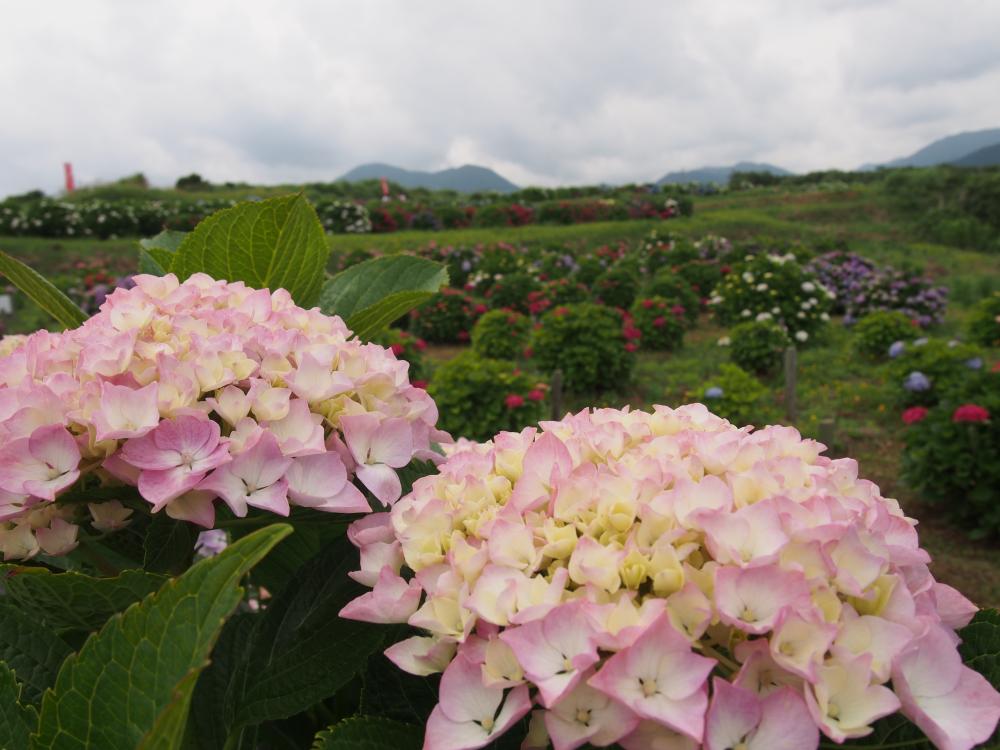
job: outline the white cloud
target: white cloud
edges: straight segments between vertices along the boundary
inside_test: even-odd
[[[260,0],[125,2],[63,2],[12,4],[0,29],[0,195],[37,187],[58,189],[63,160],[72,160],[81,181],[108,179],[141,170],[160,185],[194,170],[213,180],[283,181],[332,179],[358,163],[378,160],[421,170],[481,162],[520,184],[652,180],[669,170],[748,159],[770,161],[792,169],[849,168],[906,154],[934,138],[962,130],[1000,126],[1000,55],[993,39],[1000,24],[1000,5],[976,0],[827,0],[813,4],[786,0],[600,3],[595,0],[514,0],[497,4],[392,0],[368,0],[364,3]]]

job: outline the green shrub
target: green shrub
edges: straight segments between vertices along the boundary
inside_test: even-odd
[[[516,369],[514,365],[508,362],[480,357],[473,352],[466,352],[436,368],[427,390],[438,405],[440,415],[438,426],[456,437],[464,437],[475,440],[487,440],[501,430],[517,431],[546,417],[545,387],[530,376]]]
[[[588,255],[579,259],[575,275],[575,280],[587,286],[588,288],[593,286],[597,279],[604,274],[607,270],[608,261],[593,255]]]
[[[699,394],[700,399],[711,411],[738,426],[743,426],[761,417],[763,412],[762,401],[768,390],[759,380],[736,365],[729,363],[725,363],[721,366],[719,375],[707,383],[701,390]]]
[[[716,288],[710,301],[716,317],[722,325],[729,326],[752,320],[772,320],[784,326],[798,346],[813,340],[827,324],[833,293],[824,288],[814,276],[806,271],[791,254],[779,255],[762,254],[745,257],[743,262],[724,278]]]
[[[629,380],[635,362],[634,347],[624,338],[622,320],[619,313],[611,308],[587,303],[557,307],[544,315],[531,340],[533,355],[540,369],[550,373],[558,369],[562,369],[564,385],[567,391],[579,393],[596,392],[620,387]]]
[[[975,305],[969,317],[967,325],[968,334],[971,341],[984,347],[995,347],[1000,346],[1000,292],[995,292],[992,296],[983,299]]]
[[[929,411],[917,406],[903,413],[907,422],[903,460],[903,479],[925,499],[940,506],[942,510],[967,529],[974,538],[1000,536],[1000,452],[1000,373],[983,373],[973,379],[968,387],[958,390]],[[987,420],[979,421],[984,414],[969,409],[968,404],[986,409]],[[965,405],[964,413],[955,411]]]
[[[625,310],[631,306],[635,299],[639,285],[636,277],[632,271],[624,267],[615,266],[599,277],[594,284],[594,296],[601,304]]]
[[[773,321],[753,321],[736,325],[730,333],[730,357],[733,363],[745,371],[761,375],[769,375],[777,371],[782,363],[785,349],[789,346],[790,340],[785,330]]]
[[[682,307],[682,313],[686,321],[690,324],[696,322],[701,307],[699,298],[688,282],[676,274],[670,268],[663,268],[655,274],[643,291],[646,296],[663,298],[670,302],[671,308]]]
[[[590,292],[587,286],[577,281],[565,278],[545,282],[541,290],[540,297],[548,301],[551,306],[557,306],[589,301]]]
[[[509,309],[524,313],[528,312],[529,299],[533,293],[538,292],[541,288],[541,284],[538,279],[529,273],[519,272],[503,275],[496,279],[485,296],[491,309],[497,310],[504,309]]]
[[[887,358],[890,347],[897,341],[909,341],[915,339],[918,331],[908,316],[898,311],[878,311],[865,316],[854,327],[854,349],[860,353],[871,358]]]
[[[682,279],[688,283],[691,288],[699,297],[707,299],[723,277],[721,267],[716,261],[702,260],[692,260],[676,268],[676,274]]]
[[[470,337],[470,332],[477,315],[477,306],[473,299],[459,290],[447,288],[434,296],[418,309],[411,312],[413,332],[427,341],[435,343],[446,343],[467,342]]]
[[[472,330],[471,338],[473,350],[481,357],[503,360],[515,360],[522,356],[531,332],[531,322],[529,318],[519,313],[505,310],[493,310],[484,314],[476,323]]]
[[[640,345],[642,349],[657,351],[670,351],[682,347],[685,328],[681,318],[672,312],[670,301],[660,297],[638,299],[631,308],[632,325],[641,333]]]
[[[901,354],[891,361],[888,367],[890,381],[895,389],[894,394],[898,404],[905,407],[916,405],[931,406],[960,389],[984,367],[981,351],[974,345],[938,339],[920,339],[906,344]]]

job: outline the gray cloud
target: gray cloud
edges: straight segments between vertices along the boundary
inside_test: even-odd
[[[1000,25],[1000,4],[970,0],[825,0],[811,4],[786,0],[600,3],[595,0],[514,1],[500,4],[389,0],[337,4],[318,0],[184,0],[143,3],[62,1],[11,5],[0,30],[0,195],[37,187],[58,189],[62,160],[72,160],[81,181],[108,179],[141,170],[160,185],[194,170],[214,180],[286,181],[332,179],[360,162],[380,160],[422,170],[472,162],[486,164],[521,184],[655,179],[667,170],[748,159],[771,161],[791,169],[849,168],[906,154],[934,138],[962,130],[1000,126],[1000,54],[993,38]]]

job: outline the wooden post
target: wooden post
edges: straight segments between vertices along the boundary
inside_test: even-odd
[[[784,374],[785,382],[784,401],[786,418],[790,423],[794,423],[797,419],[797,403],[796,399],[797,383],[797,349],[793,346],[789,346],[785,351],[784,364]]]
[[[561,369],[556,369],[552,375],[550,394],[551,412],[551,416],[553,420],[559,420],[564,416],[562,412],[563,406],[563,375]]]

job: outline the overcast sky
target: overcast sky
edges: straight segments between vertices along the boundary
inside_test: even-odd
[[[522,185],[655,180],[670,170],[745,160],[766,161],[797,171],[832,167],[851,168],[908,154],[930,141],[954,132],[1000,126],[1000,2],[996,0],[619,0],[505,0],[492,2],[267,0],[119,0],[5,2],[0,28],[0,195],[40,187],[52,192],[61,185],[61,163],[72,160],[79,183],[110,179],[140,171],[162,186],[193,170],[210,179],[273,182],[333,179],[357,164],[379,160],[418,170],[481,163]]]

